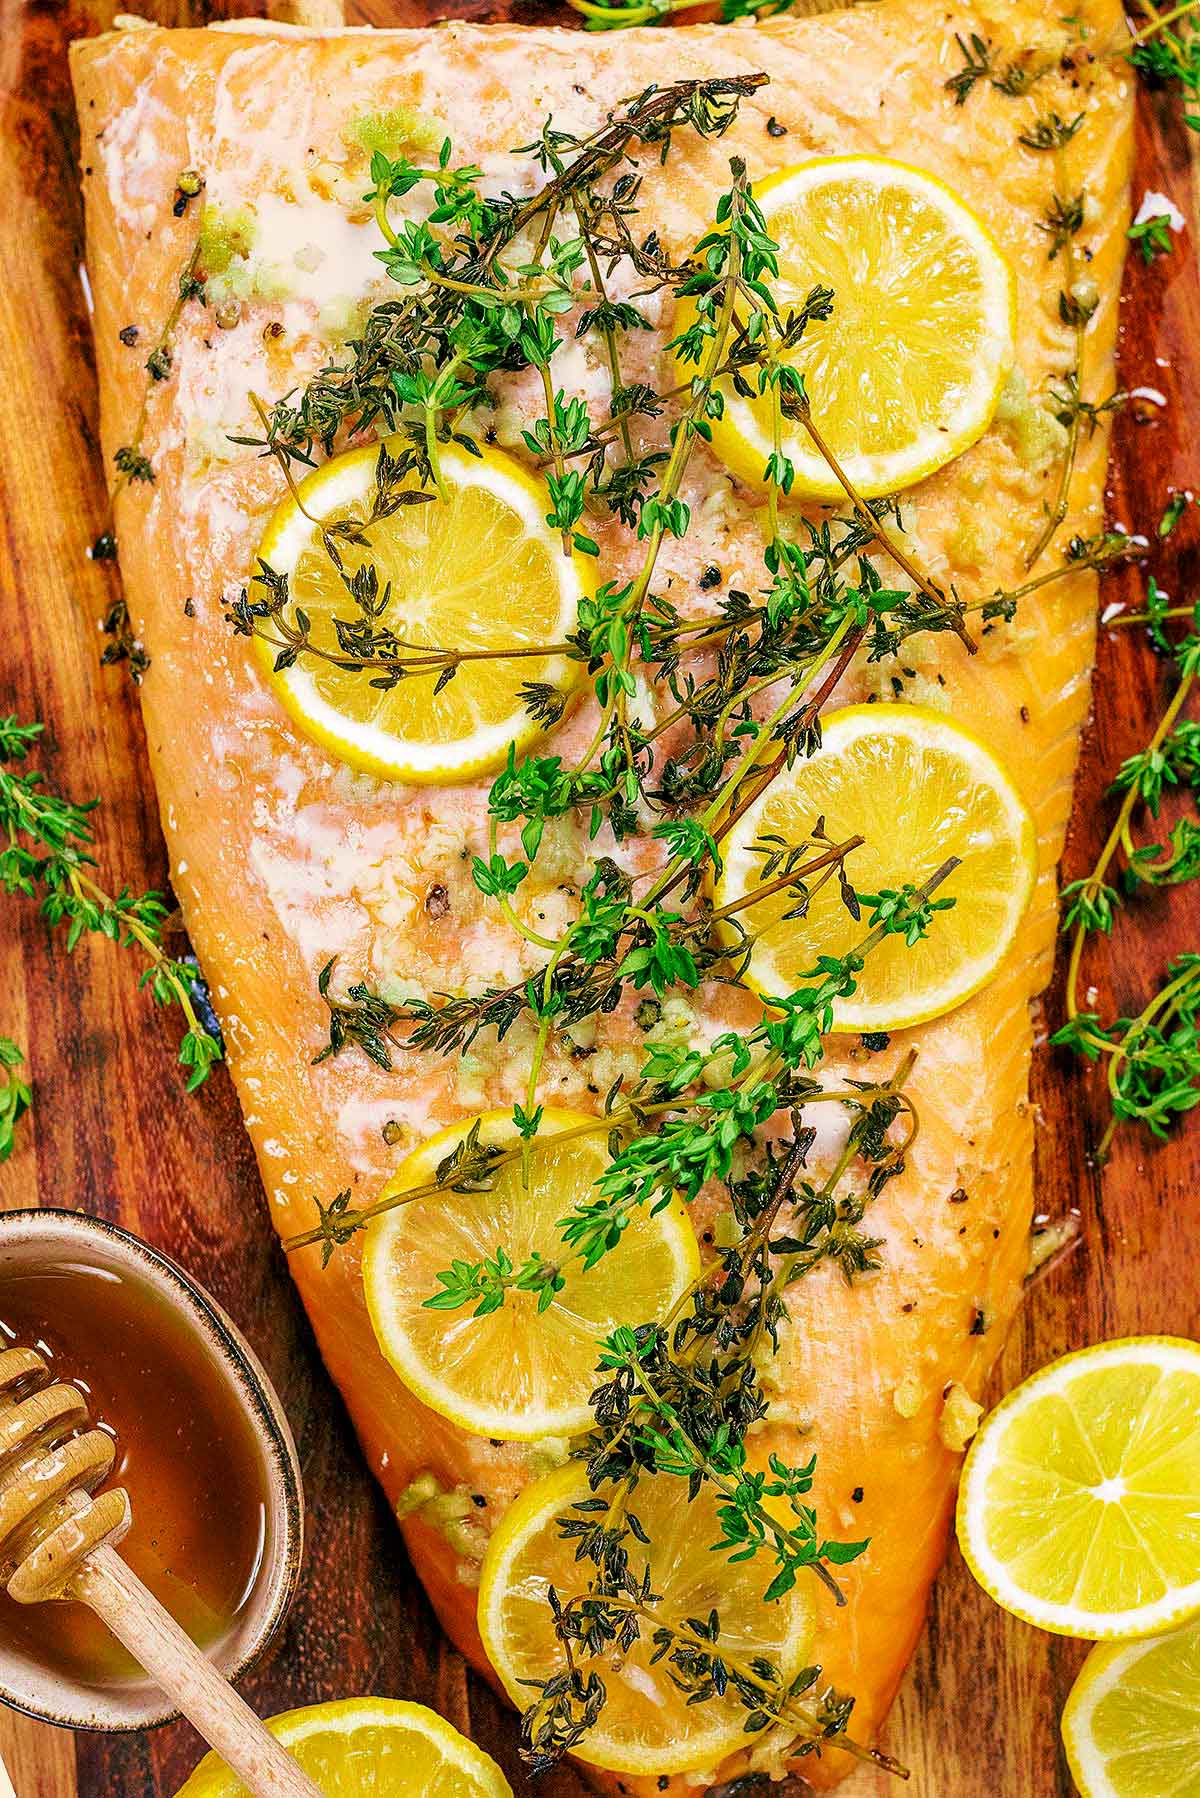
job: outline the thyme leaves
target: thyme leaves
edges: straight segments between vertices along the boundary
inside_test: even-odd
[[[25,1058],[23,1051],[11,1038],[0,1034],[0,1164],[10,1158],[14,1148],[16,1126],[33,1105],[33,1093],[31,1085],[17,1070],[23,1065]]]
[[[1111,1116],[1095,1152],[1099,1161],[1107,1156],[1116,1128],[1124,1121],[1138,1122],[1159,1139],[1200,1101],[1200,956],[1188,953],[1172,961],[1159,988],[1137,1015],[1107,1021],[1083,1004],[1080,988],[1085,951],[1095,935],[1112,936],[1121,911],[1140,890],[1178,886],[1200,877],[1200,826],[1192,816],[1181,816],[1164,839],[1138,843],[1133,830],[1139,811],[1157,820],[1165,793],[1175,789],[1190,793],[1193,803],[1200,801],[1200,725],[1181,715],[1200,674],[1200,612],[1189,609],[1194,629],[1173,647],[1178,684],[1147,746],[1124,761],[1110,790],[1122,800],[1110,832],[1090,873],[1064,887],[1064,929],[1072,939],[1067,974],[1066,1020],[1050,1040],[1094,1062],[1104,1062]],[[1124,615],[1122,623],[1145,623],[1162,644],[1168,609],[1152,580],[1150,588],[1156,602],[1146,613]]]
[[[195,966],[168,954],[162,945],[168,911],[157,891],[136,895],[123,888],[114,897],[97,882],[91,817],[99,800],[79,804],[47,789],[39,772],[18,772],[43,730],[41,723],[23,724],[12,715],[0,720],[0,879],[4,891],[37,900],[39,912],[51,927],[65,926],[67,951],[73,951],[86,933],[96,933],[117,944],[137,949],[147,963],[140,984],[158,1006],[180,1008],[186,1025],[178,1053],[189,1093],[201,1085],[223,1053],[221,1042],[203,1020]]]

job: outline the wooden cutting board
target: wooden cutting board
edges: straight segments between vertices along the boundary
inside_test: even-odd
[[[27,1046],[37,1102],[0,1177],[0,1205],[74,1205],[117,1219],[173,1254],[213,1291],[255,1344],[278,1386],[299,1441],[311,1519],[304,1586],[286,1627],[244,1691],[260,1712],[369,1691],[429,1701],[499,1758],[518,1793],[532,1791],[517,1758],[514,1720],[441,1638],[391,1518],[360,1461],[338,1397],[325,1376],[271,1230],[231,1085],[221,1070],[194,1100],[183,1097],[174,1061],[175,1029],[138,993],[135,957],[92,942],[68,958],[24,901],[0,899],[0,1030]],[[116,595],[115,573],[84,555],[105,519],[85,292],[66,43],[112,19],[104,0],[0,0],[0,710],[47,723],[39,761],[53,785],[79,799],[103,796],[97,826],[102,866],[114,886],[163,886],[166,872],[135,694],[122,667],[101,667],[98,621]],[[1105,1120],[1096,1082],[1047,1051],[1035,1064],[1039,1208],[1053,1216],[1080,1212],[1082,1244],[1031,1293],[999,1368],[997,1393],[1061,1352],[1101,1338],[1145,1330],[1200,1336],[1200,1129],[1159,1147],[1125,1134],[1102,1173],[1087,1158]],[[954,1553],[935,1591],[928,1628],[890,1723],[887,1746],[914,1769],[911,1790],[925,1798],[1064,1798],[1073,1790],[1058,1746],[1057,1717],[1084,1650],[1008,1619],[976,1589]],[[1190,231],[1163,265],[1129,268],[1122,335],[1121,384],[1163,396],[1118,417],[1110,495],[1110,518],[1132,528],[1154,526],[1168,488],[1200,487],[1200,272]],[[202,1751],[185,1724],[135,1737],[71,1736],[3,1713],[0,1745],[20,1798],[148,1798],[173,1793]],[[1171,673],[1128,631],[1105,639],[1066,867],[1074,875],[1089,866],[1106,827],[1105,786],[1119,760],[1145,742],[1170,689]],[[1196,900],[1152,901],[1092,966],[1101,1011],[1139,1007],[1169,954],[1200,946]],[[1135,194],[1161,190],[1194,217],[1189,135],[1162,97],[1141,97]],[[452,14],[546,22],[563,16],[541,0],[361,1],[350,22],[405,24]],[[1200,532],[1188,526],[1160,578],[1178,599],[1194,593],[1200,572]],[[154,17],[174,25],[262,9],[156,0]],[[583,1798],[584,1784],[570,1770],[538,1784],[542,1798]],[[1133,599],[1139,579],[1131,570],[1108,581],[1104,600]],[[1045,1000],[1048,1020],[1061,1015],[1057,987]]]

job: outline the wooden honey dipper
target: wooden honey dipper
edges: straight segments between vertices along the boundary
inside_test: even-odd
[[[68,1597],[88,1605],[257,1798],[321,1798],[320,1791],[118,1554],[115,1547],[133,1522],[129,1499],[123,1488],[96,1493],[115,1463],[115,1443],[105,1432],[91,1427],[82,1392],[65,1382],[53,1382],[44,1358],[30,1349],[13,1347],[0,1353],[0,1578],[13,1598],[24,1605]]]

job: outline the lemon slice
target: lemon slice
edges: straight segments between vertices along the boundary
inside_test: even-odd
[[[426,1404],[475,1434],[512,1441],[573,1434],[590,1426],[589,1395],[597,1383],[598,1343],[620,1323],[663,1316],[701,1272],[695,1235],[683,1204],[675,1199],[655,1213],[647,1205],[633,1212],[618,1245],[587,1271],[564,1250],[558,1221],[587,1198],[609,1159],[605,1129],[584,1114],[547,1109],[525,1186],[519,1159],[498,1167],[486,1192],[441,1192],[435,1198],[386,1211],[369,1225],[362,1263],[366,1299],[380,1347],[399,1376]],[[501,1307],[482,1317],[473,1308],[433,1309],[425,1303],[439,1291],[438,1274],[459,1260],[473,1262],[495,1256],[499,1246],[519,1265],[536,1252],[547,1262],[561,1261],[566,1284],[543,1311],[534,1292],[509,1291]],[[496,1111],[458,1124],[427,1141],[401,1164],[386,1192],[403,1191],[425,1183],[477,1120],[481,1142],[511,1145],[516,1141],[510,1112]]]
[[[888,1031],[937,1016],[962,1003],[993,975],[1014,938],[1037,876],[1034,824],[1008,773],[982,742],[940,712],[899,703],[845,708],[825,720],[821,749],[781,773],[731,830],[723,845],[725,864],[713,895],[718,910],[745,898],[764,881],[765,854],[778,838],[792,845],[806,841],[819,818],[834,842],[864,836],[846,863],[850,880],[863,894],[922,884],[952,855],[962,863],[937,889],[936,897],[954,897],[954,908],[936,914],[926,937],[910,948],[899,935],[886,938],[867,957],[855,993],[835,1006],[834,1027],[842,1031]],[[822,955],[843,956],[865,937],[868,927],[845,910],[835,880],[817,891],[805,916],[795,919],[796,895],[786,889],[734,913],[744,931],[756,935],[744,978],[765,997],[788,995]],[[740,941],[732,922],[717,920],[727,942]]]
[[[561,539],[546,526],[547,494],[515,461],[492,448],[475,457],[453,445],[440,451],[445,493],[424,502],[403,505],[369,529],[369,547],[339,543],[347,575],[371,562],[391,597],[375,628],[385,627],[413,649],[505,650],[560,643],[575,626],[579,601],[589,579],[583,558],[562,554]],[[389,688],[377,686],[378,672],[344,669],[309,654],[276,673],[276,647],[256,635],[255,644],[285,707],[304,731],[352,766],[380,776],[425,783],[466,780],[502,765],[511,743],[519,751],[540,733],[519,691],[527,683],[546,683],[565,693],[573,684],[579,665],[560,655],[467,660],[439,692],[436,673],[408,676]],[[339,645],[332,621],[360,616],[313,523],[366,518],[374,491],[379,444],[338,455],[305,479],[275,510],[256,555],[289,580],[289,622],[297,606],[308,616],[313,644],[336,655]]]
[[[1102,1645],[1093,1649],[1070,1695],[1062,1720],[1063,1739],[1073,1778],[1083,1798],[1200,1798],[1200,1622],[1166,1637],[1130,1645]]]
[[[863,155],[818,159],[788,168],[756,185],[754,192],[779,251],[779,278],[772,287],[782,315],[801,304],[817,283],[833,289],[833,311],[827,322],[810,324],[799,345],[784,354],[803,374],[814,422],[860,494],[877,497],[913,485],[959,455],[984,432],[992,417],[1014,361],[1016,289],[1013,272],[987,226],[950,188],[926,172],[883,157]],[[712,446],[731,471],[752,486],[761,487],[772,446],[771,403],[764,397],[741,398],[726,384],[724,416],[712,425]],[[844,491],[800,423],[783,419],[782,448],[795,469],[794,496],[840,501]],[[676,332],[687,330],[696,313],[684,300],[676,315]]]
[[[1169,1629],[1200,1611],[1200,1345],[1169,1337],[1123,1339],[1068,1355],[1020,1385],[987,1419],[967,1456],[959,1498],[957,1528],[963,1554],[979,1582],[1005,1609],[1051,1632],[1090,1639],[1130,1639]]]
[[[803,1666],[812,1644],[813,1616],[809,1594],[798,1586],[777,1603],[762,1602],[768,1574],[755,1560],[732,1565],[711,1547],[723,1535],[717,1520],[718,1498],[707,1484],[690,1504],[685,1482],[661,1473],[639,1482],[629,1506],[651,1543],[648,1548],[627,1536],[631,1575],[640,1580],[648,1564],[659,1616],[676,1624],[719,1611],[722,1655],[743,1666],[760,1656],[769,1657],[789,1679]],[[478,1613],[485,1650],[514,1704],[524,1709],[537,1696],[528,1681],[542,1681],[563,1669],[563,1652],[555,1639],[547,1594],[551,1585],[563,1602],[586,1591],[589,1563],[576,1561],[576,1542],[564,1539],[558,1525],[576,1503],[591,1496],[584,1467],[576,1462],[529,1486],[505,1515],[490,1542],[482,1567]],[[608,1696],[600,1717],[573,1755],[589,1764],[621,1773],[664,1775],[715,1766],[726,1754],[747,1743],[746,1712],[732,1697],[690,1707],[662,1661],[652,1665],[653,1642],[639,1641],[616,1664],[598,1665]]]
[[[328,1798],[492,1798],[512,1798],[512,1788],[494,1761],[433,1711],[416,1704],[391,1699],[363,1697],[305,1707],[268,1719],[267,1726]],[[249,1790],[214,1752],[207,1754],[178,1793],[176,1798],[250,1798]]]

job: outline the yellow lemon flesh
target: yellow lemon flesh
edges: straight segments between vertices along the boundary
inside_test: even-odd
[[[1165,1637],[1129,1645],[1101,1645],[1093,1649],[1073,1689],[1063,1715],[1062,1734],[1073,1778],[1083,1798],[1200,1798],[1200,1625],[1199,1621]]]
[[[1200,1344],[1150,1336],[1114,1341],[1067,1356],[1019,1386],[985,1422],[966,1459],[958,1506],[958,1538],[974,1576],[1001,1605],[1027,1621],[1056,1633],[1096,1640],[1135,1638],[1170,1629],[1200,1610]]]
[[[1014,360],[1016,286],[1013,272],[986,225],[949,187],[925,172],[881,156],[821,158],[780,172],[754,187],[769,233],[778,245],[780,278],[773,288],[782,315],[800,306],[815,285],[826,285],[835,295],[830,319],[810,324],[798,345],[782,353],[803,375],[814,423],[859,493],[874,497],[907,488],[955,458],[984,432],[993,415]],[[760,488],[773,443],[771,398],[757,394],[745,399],[724,385],[725,415],[712,425],[714,452],[746,483]],[[795,467],[795,497],[840,501],[844,490],[801,423],[783,418],[782,450]],[[686,330],[696,315],[686,300],[677,310],[676,332]]]
[[[953,908],[935,913],[925,938],[910,947],[899,935],[887,937],[867,956],[854,993],[835,1006],[834,1027],[842,1031],[880,1031],[901,1028],[944,1013],[964,1001],[994,974],[1017,931],[1032,892],[1036,871],[1036,839],[1032,819],[1003,766],[980,741],[940,712],[899,703],[843,708],[824,722],[821,749],[781,773],[730,831],[723,844],[724,867],[713,894],[718,910],[743,900],[774,879],[766,853],[779,842],[804,843],[820,818],[835,843],[860,834],[866,841],[848,857],[847,872],[855,888],[866,894],[921,885],[953,856],[961,862],[932,896],[955,899]],[[865,938],[868,923],[853,919],[832,880],[814,893],[806,914],[797,918],[795,889],[785,889],[740,909],[718,925],[732,946],[747,932],[755,935],[745,978],[766,997],[781,997],[793,991],[821,955],[842,957]]]
[[[765,1655],[790,1679],[804,1664],[811,1645],[813,1622],[809,1591],[798,1586],[776,1603],[762,1602],[769,1571],[755,1560],[733,1565],[710,1546],[722,1537],[717,1516],[719,1498],[707,1484],[689,1505],[685,1481],[659,1473],[639,1483],[628,1505],[649,1538],[649,1548],[628,1535],[631,1574],[639,1580],[648,1564],[658,1616],[676,1622],[720,1612],[722,1655],[741,1666]],[[589,1564],[575,1559],[576,1542],[564,1539],[558,1524],[590,1491],[583,1465],[573,1464],[530,1485],[504,1517],[484,1557],[479,1598],[479,1625],[486,1652],[514,1704],[524,1708],[536,1695],[526,1681],[542,1681],[561,1670],[564,1657],[554,1635],[548,1592],[552,1585],[562,1603],[585,1591]],[[665,1662],[652,1663],[651,1621],[645,1636],[613,1665],[598,1667],[608,1695],[598,1721],[572,1753],[589,1764],[619,1772],[661,1776],[715,1765],[726,1755],[753,1740],[744,1730],[746,1712],[732,1696],[691,1707],[670,1679]]]
[[[494,1761],[435,1713],[423,1706],[391,1699],[365,1697],[306,1707],[270,1719],[266,1725],[328,1798],[492,1798],[512,1798],[512,1789]],[[178,1793],[177,1798],[251,1798],[248,1790],[214,1753],[208,1753]]]
[[[287,620],[294,625],[297,608],[309,619],[312,643],[325,655],[305,654],[277,671],[278,644],[269,622],[255,643],[281,701],[303,730],[350,765],[386,778],[419,782],[461,781],[494,770],[504,762],[511,743],[518,752],[540,733],[520,694],[526,683],[547,684],[566,695],[578,666],[561,655],[492,655],[560,644],[576,624],[579,599],[590,578],[583,557],[564,556],[559,535],[546,526],[547,494],[515,461],[491,448],[477,458],[452,445],[441,450],[444,492],[396,508],[366,529],[367,545],[334,539],[347,578],[371,564],[387,600],[371,628],[390,631],[415,656],[432,649],[470,652],[439,691],[437,670],[411,674],[388,687],[386,669],[339,667],[340,642],[333,620],[361,621],[361,615],[323,539],[320,525],[368,518],[376,488],[379,444],[338,455],[311,475],[278,506],[259,547],[257,559],[288,580]],[[250,588],[252,600],[263,596],[257,581]]]
[[[590,1426],[589,1395],[597,1383],[598,1343],[623,1321],[664,1316],[701,1271],[695,1235],[683,1205],[675,1199],[656,1212],[646,1205],[633,1212],[617,1246],[588,1271],[563,1245],[559,1221],[592,1196],[593,1184],[610,1161],[603,1121],[564,1110],[547,1109],[530,1161],[526,1185],[519,1156],[495,1169],[485,1191],[443,1192],[382,1213],[368,1228],[363,1261],[364,1291],[380,1347],[401,1379],[427,1404],[473,1433],[509,1441],[575,1433]],[[519,1266],[535,1253],[561,1269],[565,1284],[544,1310],[533,1292],[509,1290],[500,1308],[480,1317],[471,1305],[448,1310],[426,1304],[441,1289],[437,1275],[456,1261],[476,1262],[496,1256],[498,1246]],[[438,1134],[404,1161],[386,1191],[403,1192],[435,1179],[437,1168],[477,1122],[480,1143],[512,1147],[516,1140],[510,1112],[497,1110]]]

